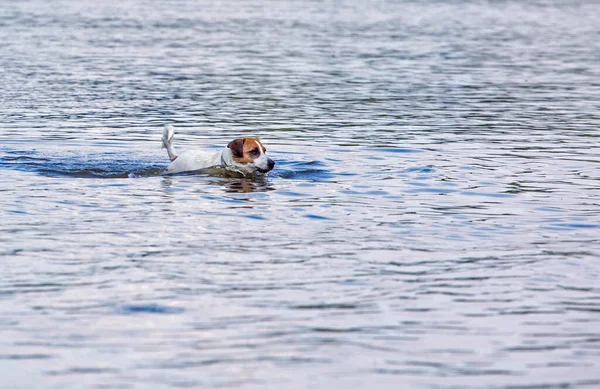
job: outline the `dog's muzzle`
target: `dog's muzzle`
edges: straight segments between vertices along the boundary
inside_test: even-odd
[[[276,164],[272,159],[268,158],[267,161],[267,169],[258,169],[259,172],[263,173],[267,173],[273,169]]]

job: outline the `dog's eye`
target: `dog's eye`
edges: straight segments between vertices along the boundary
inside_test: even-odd
[[[259,155],[260,153],[258,149],[256,148],[252,149],[250,152],[249,150],[249,154],[254,156],[255,155]]]

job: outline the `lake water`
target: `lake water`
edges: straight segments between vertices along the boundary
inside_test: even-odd
[[[600,4],[596,1],[288,1],[29,1],[3,1],[0,7],[0,367],[2,388],[346,388],[509,389],[600,388]],[[207,147],[216,150],[239,136],[260,136],[278,166],[264,180],[254,180],[191,175],[163,176],[169,158],[159,144],[163,124],[175,124],[177,150]]]

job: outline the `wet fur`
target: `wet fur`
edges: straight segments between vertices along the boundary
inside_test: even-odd
[[[202,170],[212,168],[221,168],[244,175],[265,174],[274,168],[275,162],[266,156],[266,149],[262,143],[258,138],[242,138],[236,139],[229,143],[227,147],[218,152],[214,152],[194,150],[187,151],[178,156],[173,146],[174,128],[170,125],[166,125],[163,131],[162,138],[163,148],[166,148],[171,162],[167,169],[166,173],[179,173]]]

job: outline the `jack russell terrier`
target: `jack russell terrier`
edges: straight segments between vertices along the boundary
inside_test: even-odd
[[[258,138],[238,138],[229,143],[227,147],[217,152],[209,152],[197,150],[184,151],[181,155],[177,155],[173,146],[172,141],[174,134],[174,128],[170,124],[164,127],[162,138],[163,148],[166,148],[171,162],[167,169],[166,173],[179,173],[211,168],[222,168],[245,175],[251,175],[257,172],[264,174],[272,170],[275,166],[275,162],[266,156],[266,149]]]

